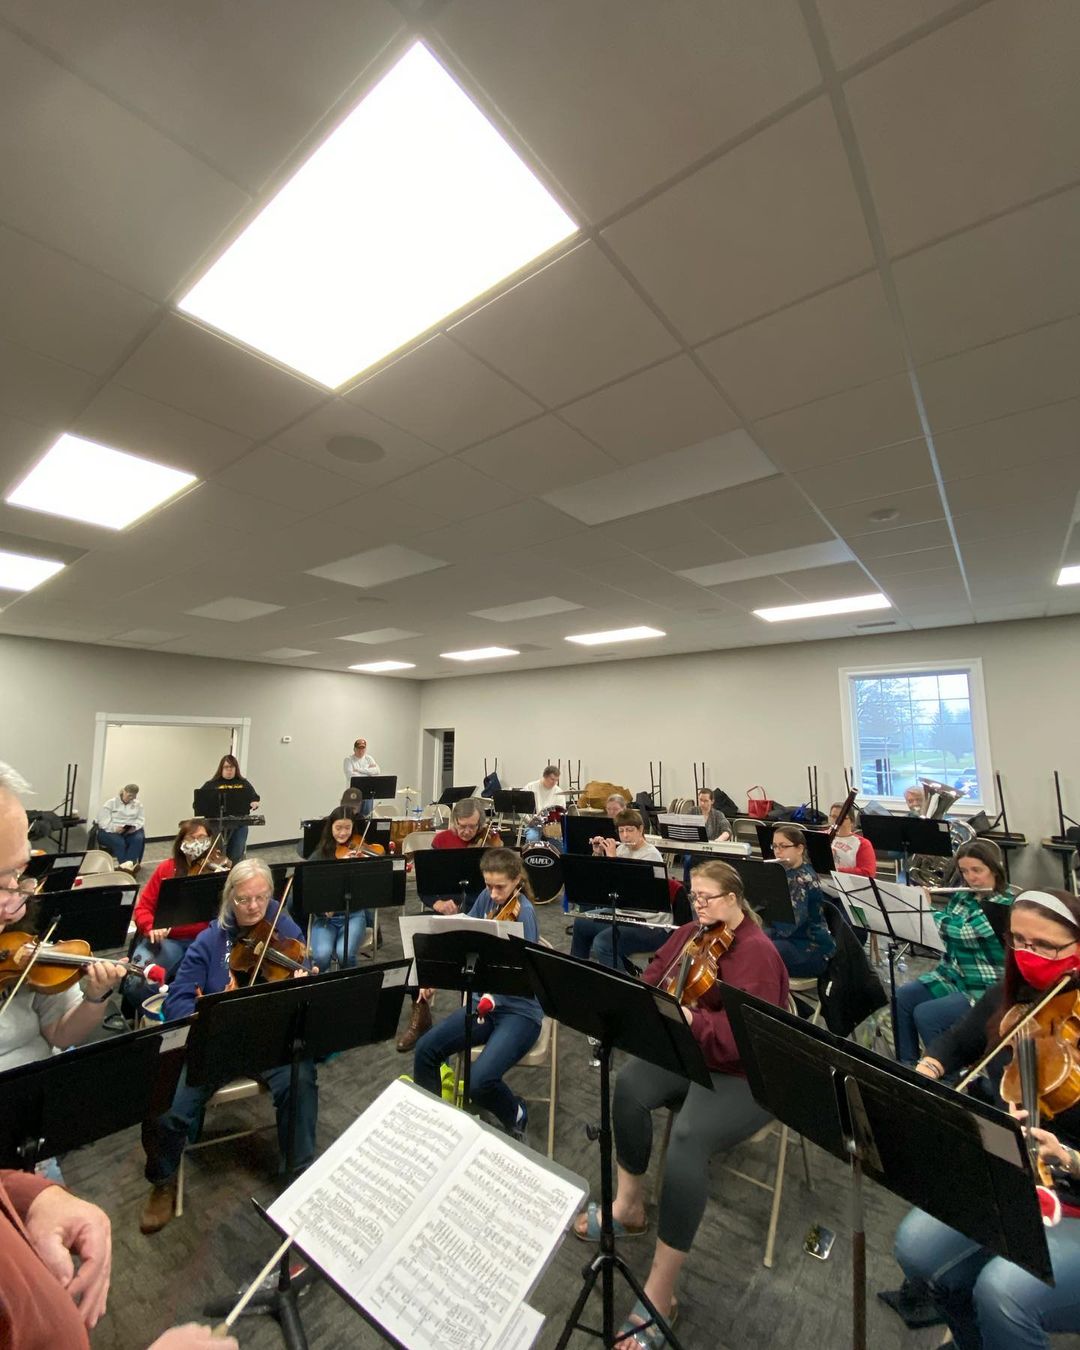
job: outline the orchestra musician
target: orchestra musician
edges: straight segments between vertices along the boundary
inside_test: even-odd
[[[369,924],[374,923],[374,913],[370,910],[359,909],[350,912],[348,930],[348,951],[345,950],[345,924],[343,914],[327,914],[313,919],[310,932],[311,960],[321,971],[328,970],[335,955],[339,968],[354,967]],[[356,819],[347,807],[337,807],[326,819],[318,845],[310,855],[308,860],[324,860],[362,856],[362,833],[354,833]]]
[[[218,918],[190,945],[169,988],[164,1007],[166,1021],[185,1017],[196,1011],[199,996],[227,990],[231,981],[230,956],[238,941],[265,920],[277,920],[275,933],[280,937],[302,941],[303,934],[286,912],[278,916],[271,872],[262,859],[248,858],[234,865],[225,881]],[[187,1083],[186,1068],[181,1074],[170,1108],[144,1131],[147,1158],[145,1174],[152,1187],[140,1219],[140,1231],[148,1235],[161,1229],[174,1217],[179,1163],[191,1129],[220,1083],[193,1086]],[[300,1062],[296,1119],[295,1170],[303,1170],[314,1157],[318,1106],[317,1076],[313,1060]],[[258,1073],[271,1092],[277,1116],[279,1144],[284,1167],[287,1151],[291,1067],[283,1066]],[[307,967],[295,973],[306,976]]]
[[[227,809],[225,814],[235,817],[243,817],[255,812],[260,804],[259,794],[250,782],[242,775],[238,760],[231,754],[225,754],[221,759],[215,774],[202,785],[204,789],[226,794]],[[245,855],[249,829],[248,825],[242,825],[226,831],[227,836],[225,850],[230,861],[237,862]]]
[[[897,1043],[900,1061],[909,1065],[916,1062],[920,1038],[925,1045],[965,1015],[971,1003],[1002,977],[1005,961],[1003,942],[1012,898],[1007,886],[1002,855],[993,841],[978,838],[958,848],[955,858],[966,888],[949,895],[947,905],[934,915],[945,952],[935,968],[897,990]]]
[[[904,789],[903,794],[908,816],[922,817],[925,807],[925,793],[921,785],[911,785]]]
[[[614,1211],[616,1236],[647,1232],[644,1184],[653,1140],[652,1112],[663,1105],[678,1110],[672,1129],[659,1202],[656,1246],[644,1292],[669,1323],[677,1317],[675,1286],[706,1207],[709,1158],[746,1140],[769,1120],[768,1114],[755,1103],[743,1073],[728,1016],[723,1009],[720,991],[715,985],[703,994],[695,1007],[683,1006],[683,1013],[701,1049],[714,1087],[711,1092],[668,1071],[631,1057],[617,1076],[614,1097],[614,1127],[618,1174]],[[726,863],[711,859],[693,869],[691,897],[698,922],[681,926],[657,953],[641,978],[656,986],[679,964],[685,944],[700,934],[699,925],[711,931],[725,925],[732,942],[718,961],[718,978],[781,1007],[788,1001],[788,978],[784,965],[746,900],[738,873]],[[639,1302],[620,1331],[619,1350],[664,1344],[657,1328],[640,1329],[647,1315]],[[586,1241],[600,1240],[600,1208],[593,1202],[574,1224],[575,1235]]]
[[[952,1331],[953,1343],[964,1350],[1046,1350],[1049,1333],[1080,1331],[1080,1215],[1067,1213],[1045,1231],[1055,1282],[1053,1288],[918,1209],[907,1214],[896,1235],[895,1252],[908,1280],[925,1280]],[[1016,1005],[1031,1004],[1051,989],[1064,974],[1080,971],[1080,899],[1066,891],[1026,891],[1017,898],[1008,914],[1007,953],[1003,978],[988,989],[962,1020],[932,1042],[915,1068],[922,1074],[939,1079],[978,1061],[998,1038],[1003,1014]],[[1031,1126],[1042,1161],[1058,1170],[1054,1195],[1072,1211],[1080,1202],[1080,1105],[1079,1101],[1053,1116],[1053,1131]],[[1006,1049],[990,1066],[995,1088],[1000,1080],[995,1068],[1012,1053]],[[1023,1121],[1024,1111],[1009,1108]]]
[[[523,790],[533,792],[535,799],[535,809],[537,813],[541,813],[550,806],[560,804],[561,794],[559,793],[560,771],[557,766],[549,764],[543,769],[541,776],[536,780],[526,783]]]
[[[526,1055],[539,1037],[544,1013],[535,997],[473,995],[474,1013],[482,999],[493,1006],[474,1024],[473,1043],[484,1047],[470,1070],[470,1094],[476,1104],[492,1112],[512,1137],[523,1140],[527,1124],[527,1105],[503,1082],[503,1075]],[[468,918],[490,919],[509,906],[512,913],[506,915],[522,923],[526,940],[537,943],[540,935],[531,890],[519,855],[508,849],[498,848],[486,851],[480,863],[485,886],[469,911]],[[421,1036],[415,1046],[413,1078],[416,1084],[439,1096],[441,1091],[441,1065],[465,1047],[465,1009],[460,1008]],[[427,1003],[434,990],[420,990]]]
[[[614,819],[622,811],[626,809],[628,804],[626,798],[616,792],[607,797],[604,808],[605,813],[610,819]]]
[[[870,841],[857,832],[858,823],[855,807],[851,805],[845,815],[842,823],[835,825],[845,803],[841,802],[832,804],[829,811],[830,824],[836,828],[831,844],[836,871],[871,877],[876,876],[877,868],[876,853]]]
[[[0,1300],[0,1345],[15,1350],[89,1350],[88,1333],[105,1313],[111,1273],[111,1226],[107,1215],[97,1206],[81,1200],[43,1175],[0,1169],[0,1268],[3,1272]],[[81,997],[77,989],[54,995],[36,995],[24,988],[0,1022],[0,1067],[10,1068],[82,1042],[100,1025],[109,993],[123,974],[123,968],[106,963],[89,967],[83,982],[87,993]],[[0,930],[22,920],[29,894],[19,881],[28,860],[27,818],[17,795],[27,789],[20,777],[5,764],[0,764]],[[173,1329],[155,1340],[149,1350],[210,1350],[211,1345],[238,1350],[236,1339],[211,1340],[211,1329],[188,1326]]]
[[[644,821],[640,812],[632,808],[624,808],[614,818],[619,837],[618,841],[610,838],[597,836],[590,840],[593,855],[640,861],[663,862],[663,857],[657,848],[646,841],[644,833]]]
[[[712,789],[703,786],[698,790],[697,797],[699,814],[704,818],[707,839],[712,842],[726,842],[732,839],[732,829],[727,817],[716,807]]]
[[[765,930],[775,944],[790,975],[796,978],[811,978],[821,975],[835,950],[836,945],[825,920],[823,906],[824,897],[818,875],[808,861],[805,832],[797,826],[782,822],[774,827],[772,845],[774,855],[784,866],[795,920],[794,924],[771,924]]]

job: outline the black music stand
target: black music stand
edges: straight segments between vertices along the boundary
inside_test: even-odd
[[[950,857],[953,851],[949,823],[942,819],[926,819],[921,817],[881,815],[865,815],[862,820],[862,833],[876,849],[900,853],[917,853],[943,857]]]
[[[258,984],[247,989],[203,996],[187,1044],[187,1078],[193,1085],[214,1084],[288,1064],[291,1072],[285,1167],[288,1177],[294,1172],[299,1064],[306,1058],[318,1059],[373,1041],[376,1025],[386,1026],[389,1011],[379,1008],[386,971],[407,971],[407,961],[384,966],[344,970],[327,975]],[[281,1260],[276,1288],[255,1294],[244,1314],[267,1314],[277,1319],[286,1345],[293,1350],[306,1350],[307,1343],[297,1307],[298,1296],[316,1278],[309,1266],[294,1280],[288,1249]],[[397,1003],[392,1028],[396,1027],[406,990],[404,978],[396,978],[390,996]],[[206,1307],[206,1316],[219,1317],[230,1312],[234,1298]]]
[[[421,988],[452,989],[464,994],[465,1022],[465,1041],[462,1066],[462,1103],[466,1108],[470,1102],[471,1055],[476,1014],[473,1005],[474,994],[489,993],[496,996],[532,996],[533,984],[523,968],[522,943],[511,941],[511,935],[499,936],[481,929],[471,932],[457,927],[439,935],[415,933],[412,940],[417,983]]]
[[[311,918],[340,913],[344,915],[344,945],[347,954],[350,917],[355,910],[371,908],[376,911],[371,958],[376,956],[378,941],[377,921],[379,908],[405,905],[405,859],[398,857],[372,857],[374,858],[314,860],[294,865],[292,894],[294,915],[302,927]]]
[[[836,866],[831,847],[831,836],[825,831],[810,829],[797,825],[806,837],[806,845],[807,859],[818,874],[827,874],[833,871]],[[783,827],[784,822],[757,822],[756,828],[762,859],[770,860],[775,857],[772,845],[774,829]]]
[[[600,1067],[600,1124],[588,1134],[600,1141],[601,1211],[600,1251],[584,1268],[582,1288],[555,1348],[564,1350],[576,1329],[602,1339],[605,1348],[615,1344],[614,1277],[619,1272],[650,1315],[645,1327],[655,1323],[673,1350],[682,1350],[667,1321],[661,1317],[630,1268],[616,1252],[612,1213],[613,1197],[612,1175],[613,1151],[610,1092],[610,1056],[616,1048],[712,1090],[711,1080],[699,1048],[675,998],[622,973],[530,943],[513,944],[523,948],[524,962],[545,1015],[599,1041],[596,1052]],[[601,1282],[603,1326],[599,1331],[579,1321],[598,1278]]]
[[[217,917],[227,872],[222,871],[193,876],[168,878],[161,883],[154,921],[154,926],[167,928],[210,922]]]
[[[795,923],[795,918],[785,869],[779,861],[732,856],[723,859],[737,871],[742,881],[747,900],[766,925]]]
[[[465,786],[453,786],[444,790],[438,799],[437,804],[451,808],[459,801],[472,797],[476,790],[476,785]]]
[[[72,890],[85,856],[85,852],[69,854],[65,853],[35,855],[30,858],[23,875],[39,882],[41,894]]]
[[[859,1350],[866,1346],[865,1243],[862,1192],[863,1175],[1047,1283],[1054,1283],[1032,1172],[1020,1125],[1002,1112],[837,1037],[739,989],[722,984],[723,997],[754,1100],[783,1123],[850,1166],[852,1203],[853,1345]]]
[[[46,933],[54,921],[59,921],[51,941],[82,939],[88,943],[92,952],[117,951],[127,948],[137,886],[117,886],[52,893],[39,898],[35,908],[35,924],[38,932]]]
[[[380,775],[365,776],[359,775],[350,778],[350,786],[360,791],[366,800],[373,800],[379,798],[392,798],[397,796],[397,775]]]
[[[478,848],[458,849],[424,849],[412,854],[417,890],[424,908],[431,909],[424,897],[455,898],[461,913],[465,914],[485,886],[480,866],[485,850]]]
[[[148,1115],[162,1047],[163,1029],[157,1026],[115,1036],[7,1070],[0,1075],[0,1167],[33,1171],[39,1161],[71,1151],[141,1122]]]
[[[565,851],[571,853],[591,855],[591,839],[597,837],[618,839],[618,832],[613,819],[605,814],[601,816],[574,816],[569,814],[563,818]]]
[[[665,865],[646,861],[565,854],[562,860],[564,887],[567,902],[587,911],[610,906],[610,922],[615,969],[619,969],[619,910],[631,910],[646,913],[671,911],[671,896]]]

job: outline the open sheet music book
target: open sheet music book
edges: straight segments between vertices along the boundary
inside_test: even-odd
[[[940,954],[944,948],[928,899],[922,888],[876,879],[834,871],[831,878],[852,922],[877,934],[914,944]]]
[[[414,1085],[400,1080],[392,1082],[344,1134],[270,1206],[269,1217],[285,1232],[296,1232],[295,1244],[351,1302],[362,1309],[396,1343],[410,1350],[526,1350],[539,1328],[535,1312],[522,1306],[589,1191],[586,1182]]]
[[[414,959],[413,937],[417,934],[435,934],[458,931],[487,933],[501,939],[513,937],[524,938],[524,924],[520,921],[502,921],[473,918],[463,915],[443,915],[435,914],[402,916],[398,919],[404,957],[410,960]]]

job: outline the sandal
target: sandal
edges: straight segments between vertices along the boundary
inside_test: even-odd
[[[579,1240],[596,1243],[600,1241],[601,1233],[601,1221],[600,1208],[597,1202],[589,1202],[585,1212],[586,1226],[584,1231],[580,1230],[575,1220],[572,1231]],[[613,1232],[615,1237],[631,1237],[645,1234],[648,1230],[648,1221],[638,1225],[627,1225],[613,1218]]]
[[[647,1326],[641,1325],[650,1319],[650,1315],[639,1300],[617,1334],[617,1340],[631,1339],[631,1344],[646,1350],[660,1350],[668,1344],[663,1332],[655,1322]],[[679,1308],[677,1300],[673,1298],[670,1311],[665,1319],[669,1328],[673,1328],[677,1320]]]

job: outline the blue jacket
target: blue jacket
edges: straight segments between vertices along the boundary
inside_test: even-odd
[[[543,1012],[538,1001],[533,997],[495,995],[496,1007],[491,1016],[494,1021],[502,1014],[515,1014],[526,1018],[538,1024],[542,1024]],[[523,893],[520,898],[520,911],[519,920],[523,926],[525,940],[535,943],[539,941],[539,929],[534,907]],[[498,905],[493,901],[486,887],[478,896],[467,916],[472,918],[483,919],[491,918]],[[474,995],[474,1009],[477,999]]]
[[[216,920],[198,936],[187,950],[169,988],[163,1010],[165,1020],[184,1018],[195,1011],[198,990],[203,994],[222,992],[226,987],[230,976],[229,956],[238,934],[235,924],[223,925]],[[283,937],[304,940],[304,935],[287,913],[282,913],[275,932]],[[267,918],[272,921],[278,907],[274,901],[267,908]]]

